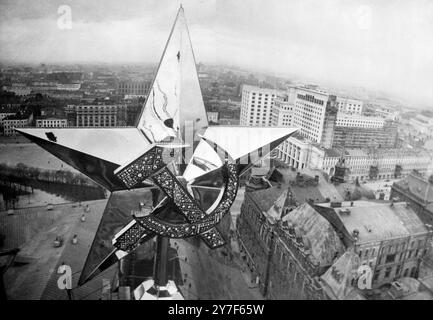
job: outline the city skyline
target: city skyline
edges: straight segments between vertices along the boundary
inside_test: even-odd
[[[39,0],[30,4],[19,1],[1,1],[0,48],[0,59],[10,62],[59,63],[156,63],[163,47],[161,39],[166,39],[176,10],[181,3],[186,9],[192,39],[197,48],[196,62],[232,65],[282,75],[307,78],[333,85],[349,85],[384,91],[417,105],[428,107],[433,97],[433,79],[429,76],[433,70],[433,3],[426,1],[399,1],[380,3],[359,0],[353,1],[255,1],[237,2],[221,0],[215,1],[128,1],[123,7],[114,1],[95,2],[89,3],[81,1],[68,2]],[[65,21],[65,11],[58,8],[65,4],[71,8],[71,29],[58,27]]]
[[[0,47],[0,291],[0,300],[399,300],[433,300],[433,109],[414,110],[414,104],[390,92],[401,89],[401,96],[418,95],[421,101],[431,93],[426,79],[413,80],[422,64],[424,74],[429,72],[428,34],[415,35],[421,21],[384,28],[391,17],[415,17],[422,6],[373,4],[361,0],[296,3],[248,1],[249,5],[226,1],[118,2],[94,0],[93,5],[77,0],[73,5],[51,1],[6,3],[0,0],[0,26],[9,25],[0,36],[9,47]],[[241,304],[224,304],[220,312],[233,305],[233,315],[252,314]],[[154,53],[152,39],[161,42],[169,40]],[[2,54],[11,53],[15,61],[2,63]],[[402,38],[408,40],[404,52],[399,50]],[[188,314],[182,311],[169,309],[168,314]],[[6,40],[10,28],[17,31]],[[152,56],[161,56],[159,66]],[[193,313],[200,315],[202,307],[197,307]],[[171,9],[178,14],[172,20]]]

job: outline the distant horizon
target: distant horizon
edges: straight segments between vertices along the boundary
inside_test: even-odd
[[[309,79],[334,86],[342,85],[380,91],[419,107],[431,109],[433,97],[433,2],[427,0],[380,2],[369,0],[282,1],[274,0],[248,0],[240,2],[224,0],[183,0],[183,4],[197,61],[209,65],[227,65],[257,72]],[[158,63],[181,1],[158,0],[127,0],[120,3],[114,0],[99,1],[35,0],[31,2],[20,0],[1,0],[0,5],[0,59],[10,63],[91,64],[118,64],[129,65]]]
[[[379,91],[419,108],[433,108],[433,2],[428,0],[380,2],[369,0],[335,0],[313,1],[248,0],[240,2],[225,0],[185,0],[181,1],[157,0],[126,0],[121,3],[115,0],[100,1],[70,0],[1,0],[0,5],[0,60],[10,64],[38,64],[77,65],[94,64],[117,65],[149,65],[158,63],[180,4],[184,7],[197,63],[208,65],[221,65],[284,77],[306,79],[335,86],[364,88],[370,91]]]
[[[159,61],[155,62],[100,62],[102,61],[94,62],[14,62],[0,60],[0,64],[12,66],[12,65],[21,66],[38,66],[43,65],[64,67],[71,66],[80,66],[84,67],[89,66],[98,66],[131,67],[135,66],[157,68]],[[319,81],[315,79],[309,79],[300,75],[293,75],[291,76],[282,74],[268,73],[266,71],[254,70],[245,67],[233,65],[198,62],[197,64],[201,64],[205,66],[214,67],[227,68],[249,73],[255,75],[255,76],[260,75],[272,76],[290,81],[296,80],[301,81],[306,85],[330,86],[330,82],[327,85],[326,81]],[[363,89],[371,93],[375,92],[385,96],[382,96],[375,99],[388,100],[392,102],[396,102],[403,104],[405,108],[413,110],[433,110],[433,102],[429,105],[419,105],[405,101],[397,102],[401,99],[393,94],[385,91],[372,89],[357,85],[353,85],[351,86],[344,86],[341,88],[353,88],[351,89],[359,88]]]

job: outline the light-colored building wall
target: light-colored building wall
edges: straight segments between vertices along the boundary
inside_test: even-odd
[[[325,115],[329,98],[329,94],[323,91],[316,90],[305,88],[297,88],[297,92],[294,113],[293,126],[300,128],[298,132],[303,136],[313,142],[320,143],[322,139],[322,135],[324,126]]]
[[[271,112],[271,122],[272,126],[279,126],[277,127],[284,126],[290,127],[293,125],[294,117],[294,113],[296,97],[296,87],[290,87],[287,92],[277,97],[274,102],[274,106]]]
[[[67,115],[71,126],[88,127],[104,127],[125,126],[127,119],[127,105],[68,105],[65,109]]]
[[[352,114],[356,114],[361,115],[363,110],[363,101],[355,99],[341,97],[337,97],[336,101],[338,109],[339,112],[343,113]]]
[[[283,92],[279,90],[270,89],[247,85],[243,85],[242,92],[241,108],[240,121],[240,125],[249,126],[272,126],[271,115],[275,98],[279,95],[283,94]]]
[[[37,119],[36,122],[36,127],[55,128],[67,127],[67,119],[51,118],[48,118],[44,119]]]
[[[16,128],[20,128],[28,126],[30,123],[30,122],[29,118],[21,119],[6,119],[8,118],[2,120],[4,131],[4,135],[8,136],[13,135],[17,134],[16,133],[14,129]]]
[[[385,119],[380,117],[371,117],[359,115],[351,115],[339,112],[337,115],[336,126],[349,127],[372,128],[379,128],[383,127],[385,123]]]

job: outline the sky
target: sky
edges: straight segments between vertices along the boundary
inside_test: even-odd
[[[385,91],[414,102],[433,107],[433,0],[265,0],[42,0],[0,0],[0,60],[13,62],[60,63],[154,63],[158,62],[180,3],[184,6],[197,62],[232,65],[259,71],[311,78],[344,85],[358,86]],[[70,25],[64,11],[62,5],[70,6]]]

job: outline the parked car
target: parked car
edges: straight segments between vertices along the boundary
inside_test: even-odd
[[[63,237],[61,236],[57,236],[55,239],[53,244],[55,248],[61,247],[63,244]]]

